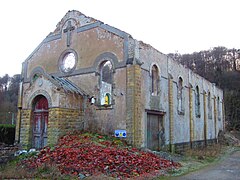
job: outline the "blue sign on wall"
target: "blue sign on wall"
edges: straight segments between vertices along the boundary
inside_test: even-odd
[[[126,130],[115,130],[115,137],[121,137],[126,138],[127,135]]]

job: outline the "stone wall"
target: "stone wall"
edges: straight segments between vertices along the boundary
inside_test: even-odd
[[[142,147],[146,146],[146,130],[147,114],[146,110],[157,111],[162,113],[163,117],[163,125],[165,129],[165,139],[166,145],[170,145],[200,141],[215,138],[219,130],[223,128],[223,108],[220,113],[219,117],[216,117],[216,106],[213,97],[220,98],[222,108],[223,106],[223,92],[211,83],[152,47],[142,42],[133,39],[129,34],[110,26],[106,25],[99,21],[87,17],[76,11],[70,11],[58,24],[56,30],[48,35],[26,60],[23,64],[23,90],[22,88],[23,99],[19,100],[21,112],[21,121],[16,125],[21,129],[20,134],[20,141],[25,146],[31,143],[31,111],[33,99],[38,95],[42,95],[47,98],[49,105],[48,138],[48,144],[54,144],[60,136],[69,131],[82,129],[88,129],[107,134],[114,133],[114,129],[127,129],[127,141],[134,146],[138,147]],[[86,100],[67,92],[62,88],[55,85],[46,78],[42,78],[40,82],[36,81],[32,81],[35,72],[40,69],[43,73],[57,77],[62,77],[66,78],[85,91],[86,98],[94,98],[98,101],[100,93],[100,67],[102,63],[109,60],[112,64],[113,71],[112,94],[112,104],[108,107],[101,106],[100,104],[94,103],[90,105]],[[70,49],[76,53],[76,63],[73,69],[67,73],[61,72],[62,55]],[[158,67],[159,75],[159,91],[156,96],[151,93],[151,71],[154,64]],[[195,91],[197,85],[200,91],[201,117],[195,115]],[[178,107],[178,86],[179,78],[183,80],[182,89],[183,99],[180,99],[183,106],[179,114]],[[70,37],[62,31],[70,21],[75,27]],[[211,92],[212,108],[208,113],[207,107],[205,93]],[[211,114],[215,117],[208,118],[207,114]],[[208,134],[211,131],[214,135]],[[16,139],[19,136],[17,132]],[[71,41],[68,42],[69,37]]]
[[[133,146],[139,147],[142,145],[143,141],[143,136],[142,117],[142,113],[144,109],[141,108],[141,67],[138,65],[129,65],[127,68],[127,93],[126,97],[127,109],[127,116],[126,123],[129,143],[135,145]]]
[[[188,142],[180,143],[175,144],[175,152],[179,154],[185,153],[187,151],[191,149],[201,149],[207,146],[211,146],[217,143],[217,139],[209,139],[205,141],[204,140],[200,141],[195,141],[192,143]]]
[[[165,130],[165,142],[170,148],[174,150],[174,144],[180,144],[185,143],[193,144],[193,142],[203,141],[207,142],[208,140],[217,138],[216,136],[221,129],[223,129],[224,118],[224,114],[222,110],[217,111],[216,99],[220,99],[219,107],[223,107],[223,91],[217,87],[215,84],[208,81],[191,70],[180,64],[147,44],[139,43],[140,58],[139,60],[143,63],[141,66],[143,72],[142,79],[142,99],[143,109],[152,110],[158,110],[155,104],[159,105],[159,111],[166,112],[163,118]],[[151,94],[152,81],[151,68],[155,64],[159,71],[160,87],[159,97],[159,101],[153,101]],[[196,87],[199,87],[200,107],[200,117],[196,113]],[[178,106],[179,102],[178,98],[179,86],[179,79],[182,79],[182,100],[181,98],[182,108],[180,112]],[[142,122],[146,122],[146,115],[143,115],[143,119]],[[146,123],[143,123],[143,130],[146,129]],[[207,95],[210,94],[210,104]],[[145,142],[142,146],[146,146]]]
[[[48,143],[49,145],[54,144],[56,143],[59,137],[65,134],[70,131],[78,130],[82,130],[83,128],[83,112],[80,111],[76,109],[56,108],[52,108],[50,109],[49,110],[48,132]]]
[[[97,56],[103,52],[113,52],[117,57],[119,61],[124,61],[123,42],[123,38],[117,35],[106,30],[106,26],[102,27],[97,27],[86,29],[83,27],[79,27],[80,32],[72,31],[72,37],[73,40],[70,48],[75,50],[78,54],[78,58],[76,68],[74,72],[79,74],[88,72],[92,71],[91,67],[93,64]],[[25,74],[25,78],[29,79],[33,70],[38,66],[43,67],[44,71],[50,74],[56,74],[62,76],[66,74],[61,73],[59,69],[59,61],[60,56],[66,49],[66,34],[61,34],[62,39],[57,39],[50,41],[45,40],[36,48],[34,53],[28,61],[28,62]]]
[[[31,139],[31,135],[32,131],[31,126],[31,117],[32,111],[27,109],[23,109],[22,111],[21,109],[21,115],[20,132],[21,132],[20,135],[20,140],[22,147],[26,148],[30,148],[31,144],[30,145]]]
[[[170,151],[174,152],[174,138],[175,140],[174,133],[174,123],[173,110],[174,112],[173,107],[173,83],[172,76],[171,78],[169,74],[168,85],[168,92],[169,100],[168,98],[169,108],[169,139]]]
[[[48,127],[47,131],[48,141],[48,145],[52,145],[56,143],[59,137],[65,134],[70,131],[77,130],[82,130],[83,128],[83,112],[76,109],[53,108],[52,108],[50,110],[49,108]],[[22,110],[21,113],[21,125],[20,132],[21,130],[20,137],[20,142],[23,148],[31,148],[32,146],[32,121],[31,123],[32,116],[32,111],[30,110]]]

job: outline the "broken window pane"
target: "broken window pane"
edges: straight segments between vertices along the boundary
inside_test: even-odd
[[[102,81],[110,84],[112,83],[112,63],[111,65],[110,61],[106,61],[102,66]]]
[[[61,67],[64,72],[70,72],[75,66],[76,62],[76,58],[74,54],[75,53],[69,52],[71,53],[67,53],[64,57],[62,61],[62,67]]]

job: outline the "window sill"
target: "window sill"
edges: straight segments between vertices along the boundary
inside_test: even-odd
[[[184,115],[185,114],[183,110],[179,111],[178,109],[178,114],[180,115]]]
[[[109,110],[113,109],[113,104],[109,104],[111,105],[96,105],[98,106],[97,110]]]

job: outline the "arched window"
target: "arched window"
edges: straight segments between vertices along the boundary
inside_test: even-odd
[[[221,120],[221,116],[220,103],[220,98],[218,96],[217,101],[217,115],[219,122]]]
[[[33,69],[30,75],[30,83],[32,84],[33,83],[38,79],[42,77],[42,75],[44,75],[45,74],[44,69],[41,68],[41,67],[37,67]]]
[[[196,117],[200,117],[200,95],[199,88],[200,87],[196,86],[195,99],[195,113]]]
[[[32,82],[33,81],[34,82],[39,78],[39,74],[34,74]]]
[[[105,102],[104,101],[104,105],[109,105],[110,103],[110,95],[111,94],[107,93],[104,98]]]
[[[183,79],[180,77],[179,76],[178,83],[178,91],[177,95],[178,103],[178,112],[183,112]]]
[[[212,93],[208,92],[208,118],[212,119],[210,118],[212,118],[212,109],[211,98],[211,94]]]
[[[42,78],[41,80],[42,75],[37,73],[33,75],[31,81],[32,83],[37,82],[37,83],[39,87],[42,86],[43,82]]]
[[[112,82],[112,65],[110,61],[106,61],[102,63],[100,72],[101,74],[101,81],[106,83],[111,84]]]
[[[111,100],[113,78],[113,74],[112,65],[110,61],[108,60],[109,61],[104,61],[104,62],[100,64],[100,97],[100,104],[106,106],[111,105],[112,99]]]
[[[153,65],[151,71],[151,73],[152,77],[151,75],[152,90],[152,94],[153,96],[157,96],[159,93],[159,71],[157,66],[155,65]]]

